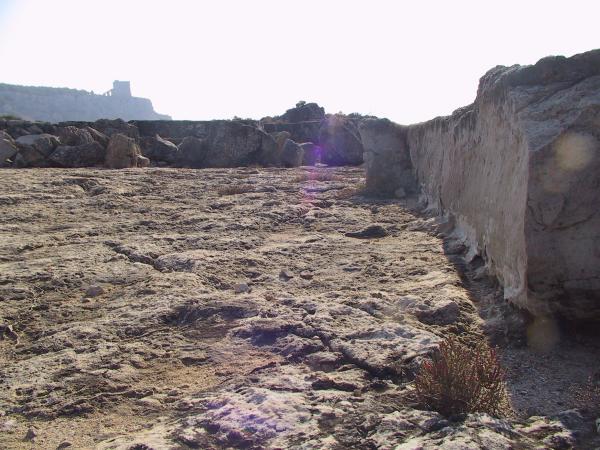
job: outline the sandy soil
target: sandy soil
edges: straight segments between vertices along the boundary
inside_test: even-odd
[[[463,261],[461,244],[447,240],[444,225],[415,211],[415,200],[375,200],[359,196],[364,174],[361,169],[242,169],[218,170],[153,169],[131,170],[3,170],[0,174],[0,368],[0,447],[5,448],[306,448],[384,448],[433,431],[416,425],[402,433],[384,428],[400,412],[425,415],[403,400],[420,358],[449,333],[460,334],[466,342],[489,338],[500,344],[516,416],[552,415],[575,406],[571,390],[600,368],[597,338],[564,339],[552,352],[540,354],[523,347],[526,322],[520,314],[497,307],[500,289]]]

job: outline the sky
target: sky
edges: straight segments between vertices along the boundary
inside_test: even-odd
[[[600,0],[406,1],[394,0],[167,0],[0,0],[0,83],[76,88],[101,93],[111,89],[113,80],[131,80],[133,95],[152,99],[156,111],[179,119],[256,118],[281,114],[301,100],[317,102],[329,112],[357,112],[385,117],[406,125],[445,115],[474,100],[479,77],[495,65],[531,64],[548,55],[571,55],[600,47]]]

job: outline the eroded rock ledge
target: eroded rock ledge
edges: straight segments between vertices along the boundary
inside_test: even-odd
[[[20,120],[0,120],[0,167],[57,167],[61,168],[111,166],[105,159],[109,140],[117,134],[133,139],[141,156],[149,160],[141,166],[196,168],[227,168],[253,165],[291,167],[324,163],[332,166],[359,165],[363,163],[363,148],[357,124],[364,118],[360,115],[326,114],[318,104],[301,102],[281,116],[263,118],[259,121],[248,119],[198,121],[136,120],[129,121],[100,119],[94,122],[72,121],[55,124]],[[133,159],[131,167],[140,167]]]
[[[574,319],[600,319],[600,51],[596,50],[571,57],[548,57],[531,66],[494,67],[481,78],[476,99],[473,104],[455,111],[452,115],[405,127],[380,119],[364,121],[360,128],[365,154],[368,188],[391,193],[419,187],[429,208],[455,220],[457,236],[469,245],[471,256],[482,255],[489,269],[504,285],[506,298],[537,315],[559,314]]]

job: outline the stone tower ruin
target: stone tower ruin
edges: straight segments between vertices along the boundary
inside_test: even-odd
[[[131,93],[130,82],[128,81],[122,81],[115,80],[113,83],[113,88],[110,92],[113,97],[127,98],[132,97]]]

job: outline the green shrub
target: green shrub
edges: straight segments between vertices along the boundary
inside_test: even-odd
[[[496,416],[506,415],[510,409],[504,381],[505,373],[500,365],[495,351],[483,342],[472,348],[460,343],[456,337],[449,337],[439,345],[439,349],[430,360],[423,363],[415,381],[417,399],[422,406],[436,411],[448,417],[462,414],[478,412],[486,413]]]
[[[1,116],[0,114],[0,119],[3,120],[23,120],[19,117],[11,114],[2,114]]]

